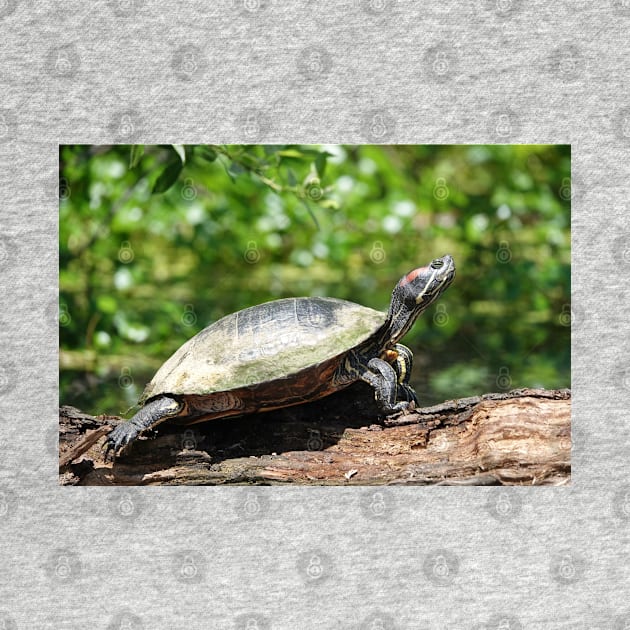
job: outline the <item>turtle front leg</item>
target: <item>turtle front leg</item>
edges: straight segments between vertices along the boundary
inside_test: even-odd
[[[405,400],[397,401],[397,394],[399,386],[403,388],[405,392],[409,391],[414,392],[406,383],[399,383],[398,375],[394,367],[385,361],[379,358],[373,358],[368,362],[367,367],[360,375],[361,380],[365,381],[374,388],[376,401],[383,412],[388,415],[398,412],[403,411],[409,407],[411,401]],[[413,397],[415,400],[415,393]]]
[[[114,458],[119,449],[133,441],[145,430],[153,428],[165,420],[180,414],[184,407],[183,403],[173,398],[161,396],[142,407],[129,421],[119,424],[108,434],[106,445],[105,460],[107,460],[110,451],[114,452]]]

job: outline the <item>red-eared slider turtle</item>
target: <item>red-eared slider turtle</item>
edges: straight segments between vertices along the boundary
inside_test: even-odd
[[[403,276],[393,291],[389,311],[385,313],[339,299],[315,297],[279,299],[230,314],[204,329],[181,346],[161,367],[146,388],[140,401],[143,406],[130,420],[115,427],[107,437],[107,451],[114,451],[131,442],[142,432],[170,419],[186,425],[223,417],[272,410],[322,398],[361,379],[374,387],[376,400],[384,415],[402,411],[417,400],[409,381],[412,358],[411,351],[398,342],[410,329],[418,316],[446,290],[456,276],[452,256],[446,255]]]

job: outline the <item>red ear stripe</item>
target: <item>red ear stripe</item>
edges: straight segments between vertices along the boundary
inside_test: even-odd
[[[427,267],[422,267],[413,270],[406,275],[401,280],[399,284],[401,285],[405,285],[410,282],[414,280],[418,275],[427,270]]]

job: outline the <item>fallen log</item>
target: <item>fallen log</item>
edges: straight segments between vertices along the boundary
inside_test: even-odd
[[[312,403],[261,414],[217,420],[184,428],[168,422],[160,426],[158,435],[140,438],[113,461],[105,461],[101,438],[121,419],[114,416],[89,416],[71,407],[60,407],[60,483],[64,485],[410,485],[559,485],[569,483],[571,442],[570,390],[523,389],[449,401],[379,421],[371,389],[361,382],[343,391]]]

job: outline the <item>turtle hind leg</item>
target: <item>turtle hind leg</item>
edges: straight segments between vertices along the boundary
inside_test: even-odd
[[[153,428],[162,422],[172,417],[179,415],[184,407],[183,403],[173,398],[165,396],[161,396],[143,406],[129,421],[119,424],[107,435],[105,458],[106,461],[111,450],[114,456],[121,448],[135,440],[143,431]]]
[[[412,404],[415,409],[419,406],[419,402],[416,394],[413,388],[408,385],[402,384],[399,383],[397,389],[397,401],[406,401],[411,406]]]
[[[365,381],[373,387],[375,391],[375,398],[382,411],[387,415],[406,410],[411,402],[404,400],[397,401],[397,396],[399,387],[406,388],[405,392],[409,391],[414,392],[408,385],[399,383],[398,374],[394,368],[387,362],[379,358],[373,358],[368,362],[367,367],[360,375],[361,380]]]
[[[409,348],[401,344],[395,344],[394,349],[396,357],[392,364],[379,358],[370,359],[360,378],[374,387],[376,400],[384,413],[391,414],[418,406],[418,400],[415,392],[409,383],[413,364],[413,354]]]

